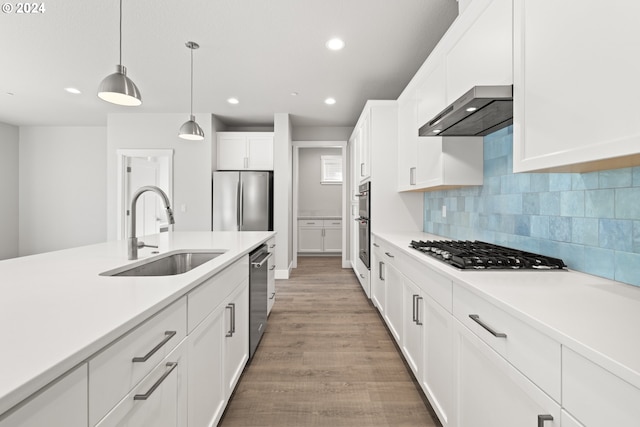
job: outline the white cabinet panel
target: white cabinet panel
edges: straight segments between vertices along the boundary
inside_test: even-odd
[[[454,367],[453,358],[453,345],[454,323],[452,314],[445,309],[428,295],[424,295],[424,313],[421,317],[423,325],[423,363],[422,375],[419,379],[424,392],[444,427],[449,427],[454,406],[453,397],[453,371]]]
[[[512,0],[493,0],[446,55],[446,83],[447,105],[453,102],[474,86],[479,85],[508,85],[513,83],[512,48]]]
[[[226,394],[227,398],[230,397],[248,360],[249,350],[249,283],[247,279],[229,299],[229,302],[225,305],[226,315],[224,352]]]
[[[640,419],[640,390],[568,348],[563,346],[562,355],[562,400],[564,408],[586,426],[600,426],[637,427]]]
[[[273,170],[273,133],[269,132],[217,132],[217,170]]]
[[[554,418],[541,424],[545,427],[558,427],[560,423],[560,407],[504,359],[496,353],[463,325],[455,320],[454,358],[455,362],[455,420],[453,425],[460,427],[499,427],[532,426],[538,425],[538,416],[549,416]]]
[[[545,170],[581,172],[640,164],[640,106],[632,94],[640,93],[640,62],[634,52],[639,51],[640,29],[636,21],[640,13],[640,3],[618,0],[604,2],[596,0],[571,0],[559,2],[552,0],[527,1],[515,0],[514,5],[514,172]]]
[[[242,170],[247,168],[247,164],[246,162],[247,156],[246,137],[242,135],[224,135],[218,134],[217,143],[217,166],[218,170]]]
[[[373,303],[377,308],[381,315],[384,317],[385,313],[386,289],[386,281],[385,277],[386,273],[386,264],[384,259],[381,244],[374,242],[372,243],[371,266],[371,299]]]
[[[403,277],[400,271],[391,264],[387,263],[386,266],[385,280],[386,284],[386,308],[384,318],[390,331],[397,342],[402,344],[403,322],[403,285]]]
[[[256,136],[248,135],[247,137],[248,169],[253,170],[273,170],[273,136]]]
[[[298,230],[298,252],[323,252],[323,227],[318,227],[300,226]]]
[[[0,420],[0,427],[32,427],[53,426],[76,427],[86,427],[88,416],[88,396],[87,392],[88,384],[87,365],[83,364],[47,388],[40,394],[35,395],[6,418]]]
[[[415,377],[419,379],[422,375],[423,363],[423,349],[424,305],[424,298],[420,289],[412,282],[404,277],[403,282],[403,323],[401,348],[407,362],[413,372]]]
[[[329,252],[338,253],[342,251],[342,232],[341,221],[337,220],[325,220],[324,224],[323,248],[324,252]]]

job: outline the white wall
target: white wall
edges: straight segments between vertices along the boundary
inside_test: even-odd
[[[111,240],[116,239],[117,189],[117,176],[116,149],[174,149],[173,194],[173,208],[175,216],[174,231],[209,231],[211,227],[211,176],[213,156],[211,151],[213,123],[211,115],[203,114],[196,115],[196,121],[205,131],[205,141],[186,141],[177,137],[180,126],[188,119],[188,114],[157,114],[132,113],[128,114],[109,114],[107,122],[107,238]]]
[[[303,127],[292,127],[292,141],[347,141],[353,131],[353,127],[324,127],[307,126]]]
[[[19,236],[18,232],[19,224],[19,198],[18,194],[19,184],[19,128],[8,124],[0,123],[0,200],[2,200],[2,207],[0,210],[0,260],[10,258],[17,257],[19,252]]]
[[[102,242],[106,237],[106,199],[105,162],[106,131],[105,127],[21,127],[19,133],[19,255],[26,255]]]
[[[285,113],[276,113],[274,117],[274,229],[277,233],[276,238],[276,279],[288,279],[293,258],[292,219],[292,130],[289,115]]]
[[[321,184],[321,156],[327,155],[340,156],[342,152],[341,148],[322,148],[300,147],[298,154],[298,216],[315,215],[341,216],[342,212],[342,185],[337,184]]]

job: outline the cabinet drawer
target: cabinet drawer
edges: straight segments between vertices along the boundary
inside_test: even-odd
[[[125,335],[109,347],[89,361],[89,424],[93,426],[133,388],[167,355],[181,342],[186,335],[186,329],[187,309],[186,298],[182,298]],[[134,362],[134,358],[142,359]]]
[[[519,320],[477,295],[469,291],[460,285],[453,283],[453,312],[455,317],[526,376],[555,400],[560,403],[561,387],[561,349],[560,344],[532,327]]]
[[[305,220],[298,220],[298,227],[315,228],[323,228],[324,224],[324,220],[320,219],[312,220],[313,219],[309,219]]]
[[[239,283],[248,278],[249,270],[249,260],[247,255],[226,268],[196,288],[187,295],[189,307],[188,314],[188,330],[190,334],[199,323],[207,317],[234,289]]]
[[[165,358],[101,420],[95,427],[143,426],[166,427],[187,427],[187,395],[186,382],[187,376],[186,341],[184,341],[178,346]]]
[[[325,219],[324,221],[323,219],[323,226],[326,228],[338,228],[342,227],[342,221],[338,219],[334,219],[330,220],[329,219]]]
[[[640,419],[640,389],[639,389],[566,347],[562,347],[562,397],[563,407],[579,421],[586,426],[605,426],[628,427],[637,426]]]

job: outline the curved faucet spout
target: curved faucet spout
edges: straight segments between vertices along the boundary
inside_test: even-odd
[[[155,193],[162,199],[165,206],[168,223],[173,225],[175,222],[168,197],[158,186],[143,186],[134,193],[132,197],[130,212],[130,236],[128,240],[128,259],[133,260],[137,259],[137,251],[139,247],[141,247],[136,236],[136,204],[139,197],[144,193],[150,191]],[[140,243],[144,246],[143,242]]]

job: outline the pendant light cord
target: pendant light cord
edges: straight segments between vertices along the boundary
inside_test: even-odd
[[[119,65],[122,65],[122,0],[120,0],[120,4],[119,31]]]
[[[190,107],[190,115],[193,116],[193,45],[190,49],[191,53],[191,97],[190,102],[191,100]]]

